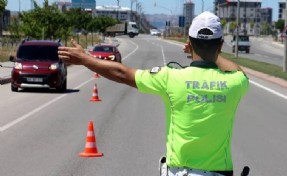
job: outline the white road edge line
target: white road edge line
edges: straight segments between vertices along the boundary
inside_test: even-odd
[[[284,95],[274,90],[264,86],[254,81],[250,80],[249,81],[249,82],[256,86],[265,90],[282,98],[287,100],[287,96]]]
[[[40,106],[32,111],[22,116],[7,124],[1,127],[0,128],[0,132],[2,132],[17,124],[26,119],[32,115],[47,107],[53,103],[59,100],[68,95],[69,94],[64,94],[60,96],[55,98],[52,100],[46,103],[41,106]],[[137,46],[134,42],[130,41],[132,44],[136,46],[136,48],[130,53],[123,58],[123,60],[127,58],[134,53],[138,48],[138,44]],[[78,89],[82,87],[91,81],[95,79],[92,78],[84,82],[78,86],[73,89]]]

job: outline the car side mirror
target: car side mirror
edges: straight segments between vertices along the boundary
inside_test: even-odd
[[[9,59],[11,62],[15,62],[15,56],[11,55],[10,55]]]

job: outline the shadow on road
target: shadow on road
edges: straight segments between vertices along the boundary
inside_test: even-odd
[[[56,90],[52,89],[43,89],[45,88],[41,89],[27,88],[25,89],[19,89],[19,92],[36,93],[45,93],[60,94],[65,94],[76,93],[80,91],[79,89],[67,89],[66,91],[62,92],[60,92]]]

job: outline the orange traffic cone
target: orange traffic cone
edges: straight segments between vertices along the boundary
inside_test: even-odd
[[[93,93],[91,98],[90,101],[101,101],[101,100],[98,95],[97,85],[95,84],[93,89]]]
[[[94,76],[94,78],[100,78],[100,75],[97,73],[95,73]]]
[[[93,121],[90,121],[88,126],[88,130],[86,140],[85,149],[83,153],[82,151],[79,155],[79,156],[84,157],[99,157],[103,156],[103,153],[98,152],[96,145],[96,138],[94,134],[94,132]]]

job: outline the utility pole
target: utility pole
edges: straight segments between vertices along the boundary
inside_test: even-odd
[[[34,0],[31,0],[31,10],[35,9],[34,8]]]
[[[117,0],[117,19],[119,22],[119,0]]]
[[[238,0],[237,3],[237,22],[236,26],[237,24],[236,33],[236,43],[235,48],[236,58],[238,58],[238,52],[239,38],[239,26],[240,12],[240,0]]]
[[[166,30],[168,34],[169,37],[171,34],[171,26],[173,26],[173,15],[174,17],[172,9],[170,9],[166,7],[159,5],[155,2],[154,5],[154,7],[159,7],[163,9],[168,10],[171,14],[171,15],[168,21],[166,21]]]
[[[284,51],[283,66],[283,72],[286,72],[287,70],[287,39],[286,32],[287,31],[282,31],[285,33],[284,44]],[[285,2],[285,12],[284,10],[285,16],[285,30],[286,30],[287,20],[287,0]]]
[[[142,26],[141,25],[141,14],[143,9],[142,8],[142,3],[140,2],[136,2],[136,11],[137,17],[136,15],[136,20],[139,25],[139,31],[140,31]]]
[[[244,31],[243,30],[245,36],[247,33],[246,25],[247,21],[246,15],[247,17],[246,12],[246,0],[244,2],[244,17],[243,15],[244,21],[244,26],[243,27],[245,28],[243,29]]]
[[[132,12],[133,7],[133,3],[138,1],[136,0],[131,0],[131,4],[130,9],[131,7],[130,12],[130,21],[133,21],[132,15],[133,11]]]
[[[204,0],[202,0],[202,13],[204,10]]]

